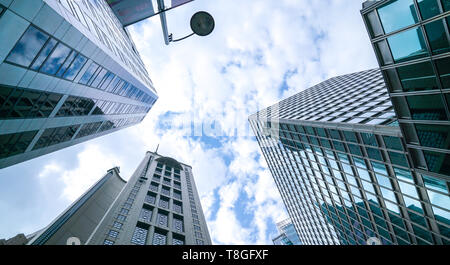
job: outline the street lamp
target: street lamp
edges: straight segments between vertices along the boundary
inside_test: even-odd
[[[190,26],[193,33],[190,34],[182,38],[174,40],[172,34],[169,35],[169,42],[175,42],[183,40],[194,35],[195,34],[201,36],[206,36],[210,34],[214,29],[215,27],[215,23],[213,17],[208,13],[204,11],[199,11],[193,15],[190,21]]]

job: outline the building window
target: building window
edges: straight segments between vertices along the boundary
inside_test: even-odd
[[[59,43],[56,47],[52,53],[47,59],[45,63],[42,66],[40,70],[41,72],[52,75],[55,75],[59,69],[71,52],[71,49],[65,45],[61,43]]]
[[[173,245],[184,245],[184,241],[179,239],[173,238],[172,241]]]
[[[152,215],[152,211],[148,209],[142,209],[140,215],[139,220],[143,221],[147,223],[150,223],[151,221]]]
[[[196,239],[196,244],[199,245],[204,245],[204,241],[199,239]]]
[[[25,32],[22,37],[15,46],[6,60],[13,63],[26,67],[30,67],[29,66],[49,37],[48,35],[44,33],[32,26],[30,26]]]
[[[113,227],[117,229],[121,229],[123,225],[122,223],[116,221],[113,223]]]
[[[202,233],[198,232],[195,232],[195,237],[200,238],[202,238]]]
[[[114,245],[114,241],[109,240],[105,239],[103,243],[103,245]]]
[[[167,239],[166,235],[162,234],[163,233],[157,232],[155,231],[152,244],[155,245],[166,245],[166,241]]]
[[[439,14],[440,12],[439,7],[436,1],[440,1],[438,0],[418,0],[418,3],[421,15],[423,20],[433,17]],[[449,2],[448,0],[444,0],[443,2]]]
[[[445,21],[446,20],[438,20],[425,25],[425,29],[433,54],[438,54],[447,52],[450,50],[449,41],[447,37],[446,31],[444,27]]]
[[[145,245],[146,240],[148,232],[148,230],[140,227],[136,227],[131,240],[131,243],[137,245]]]
[[[417,14],[416,14],[413,0],[398,0],[396,1],[392,1],[388,4],[382,7],[378,8],[378,13],[385,32],[388,33],[395,31],[408,26],[414,24],[418,22]]]
[[[162,213],[158,213],[157,218],[157,224],[160,226],[167,227],[168,223],[168,218],[167,214]]]
[[[116,238],[118,236],[119,232],[114,230],[110,230],[108,234],[109,237]]]
[[[122,208],[120,212],[122,214],[123,214],[127,215],[129,212],[129,210],[124,208]]]
[[[126,216],[120,214],[117,216],[117,220],[124,222],[126,220]]]
[[[154,204],[156,200],[156,196],[152,195],[146,195],[145,202],[150,204]]]
[[[399,33],[388,38],[388,43],[389,43],[394,60],[397,63],[419,58],[426,56],[428,52],[426,48],[424,38],[422,32],[420,28],[415,28]]]
[[[178,218],[173,218],[173,229],[178,232],[184,232],[183,225],[183,220]]]

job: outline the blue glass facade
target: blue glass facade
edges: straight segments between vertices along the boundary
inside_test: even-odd
[[[105,1],[94,1],[38,0],[27,6],[22,5],[17,1],[0,1],[0,148],[2,152],[0,160],[0,168],[8,166],[136,124],[142,121],[157,99],[156,92],[141,59],[127,33],[122,27]]]

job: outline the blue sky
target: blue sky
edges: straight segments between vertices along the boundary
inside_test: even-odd
[[[160,98],[142,124],[17,165],[0,170],[0,238],[11,237],[18,233],[31,233],[45,226],[97,180],[111,167],[120,166],[123,178],[128,179],[148,149],[153,150],[160,144],[159,153],[169,156],[192,166],[212,239],[214,244],[271,244],[271,239],[277,235],[275,223],[288,217],[281,198],[247,121],[248,115],[333,76],[369,69],[377,66],[359,11],[362,1],[332,0],[303,1],[297,0],[214,0],[197,0],[167,13],[169,28],[175,39],[190,34],[189,19],[197,11],[203,10],[213,14],[217,27],[209,37],[195,36],[169,46],[164,45],[159,18],[155,17],[130,27],[130,32],[146,65]]]

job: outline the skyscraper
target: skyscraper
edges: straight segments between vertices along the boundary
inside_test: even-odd
[[[414,169],[408,149],[399,126],[381,72],[375,69],[332,78],[250,116],[249,120],[294,225],[303,244],[365,244],[369,238],[377,237],[383,244],[450,244],[450,221],[448,181],[422,174]]]
[[[278,223],[277,224],[277,228],[280,234],[275,238],[273,240],[274,245],[301,245],[301,242],[297,233],[294,226],[289,218],[287,219],[282,221]]]
[[[0,169],[79,143],[116,131],[141,122],[157,99],[157,95],[143,63],[129,34],[122,26],[108,5],[104,0],[87,1],[47,0],[0,0]]]
[[[450,170],[450,102],[450,0],[405,0],[391,1],[366,1],[361,12],[364,20],[390,96],[414,167],[417,172],[439,180],[449,180]]]
[[[198,245],[211,244],[211,241],[192,173],[192,168],[171,158],[162,156],[148,151],[145,157],[127,183],[121,179],[117,168],[113,169],[70,207],[49,226],[32,240],[29,244],[66,244],[67,239],[71,237],[79,237],[81,244],[98,245],[183,245]]]

